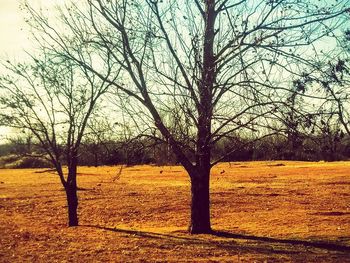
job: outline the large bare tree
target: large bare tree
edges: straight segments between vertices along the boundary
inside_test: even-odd
[[[68,226],[78,226],[77,170],[80,146],[88,123],[100,96],[105,93],[109,85],[97,78],[88,71],[82,71],[70,62],[49,54],[43,49],[43,54],[39,57],[32,57],[32,62],[24,63],[13,63],[9,61],[5,62],[3,74],[0,79],[0,124],[9,127],[13,127],[33,135],[33,142],[42,150],[45,158],[49,160],[55,169],[65,190],[68,208]],[[67,172],[63,166],[67,165]]]
[[[179,0],[121,0],[117,1],[101,0],[88,0],[82,5],[71,4],[61,9],[61,18],[66,31],[62,32],[41,14],[30,8],[31,15],[38,29],[43,30],[47,43],[54,43],[62,48],[64,56],[108,83],[120,94],[125,94],[129,101],[128,111],[139,117],[139,126],[156,128],[160,137],[170,145],[178,160],[188,172],[191,182],[191,194],[192,198],[190,228],[190,233],[207,233],[211,231],[209,189],[211,168],[226,156],[213,160],[211,153],[213,146],[224,138],[238,133],[258,139],[268,135],[271,124],[269,119],[290,94],[288,90],[292,79],[301,77],[304,66],[312,64],[314,55],[323,40],[330,40],[333,33],[347,21],[349,10],[349,0],[329,1],[299,0]],[[94,49],[94,59],[99,63],[90,63],[84,58]],[[119,77],[113,79],[117,64],[123,67]],[[232,148],[227,154],[236,149]]]

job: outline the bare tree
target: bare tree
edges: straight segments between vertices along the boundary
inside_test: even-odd
[[[331,114],[336,114],[345,132],[350,136],[350,106],[349,102],[350,94],[350,60],[349,56],[350,54],[348,49],[347,58],[342,59],[342,58],[337,59],[335,63],[333,62],[329,62],[324,69],[317,72],[322,74],[316,79],[313,82],[320,84],[327,96],[327,100],[325,104],[328,108],[332,110]],[[325,112],[327,109],[325,106]]]
[[[63,55],[113,86],[118,93],[127,95],[130,102],[129,106],[139,118],[140,125],[156,127],[159,133],[171,147],[177,158],[190,175],[192,196],[190,233],[207,233],[211,231],[209,189],[211,167],[225,158],[225,155],[214,160],[211,155],[212,147],[222,139],[234,133],[252,134],[253,140],[269,136],[269,118],[276,110],[276,105],[284,103],[289,91],[286,84],[290,82],[292,74],[301,77],[304,66],[312,64],[312,58],[321,40],[347,21],[344,17],[348,11],[349,1],[344,0],[333,3],[307,0],[261,0],[257,1],[241,0],[208,0],[204,1],[146,0],[122,1],[87,0],[84,5],[72,5],[61,11],[62,21],[69,32],[59,32],[41,14],[30,8],[33,21],[46,35],[46,41],[60,45]],[[94,55],[104,66],[88,63],[85,59],[87,48],[94,49]],[[186,141],[173,128],[180,122],[187,124]],[[118,79],[112,77],[117,64],[123,68]],[[64,40],[69,38],[76,44],[67,46]],[[176,118],[166,119],[170,112],[176,112]],[[235,148],[226,151],[228,156]]]
[[[36,144],[41,147],[46,157],[54,167],[66,192],[68,208],[69,226],[78,226],[77,170],[80,146],[90,117],[100,96],[105,93],[109,85],[97,78],[87,71],[81,71],[69,61],[59,59],[44,52],[42,56],[37,58],[33,57],[32,64],[15,64],[8,61],[4,65],[8,73],[0,78],[0,105],[4,110],[0,114],[0,124],[26,131],[33,135]],[[63,165],[67,165],[67,174]]]
[[[341,35],[337,37],[337,45],[333,49],[328,52],[321,51],[316,55],[314,64],[306,68],[305,78],[298,80],[298,84],[305,89],[309,89],[316,93],[320,94],[317,99],[320,101],[319,105],[318,114],[315,127],[321,132],[322,144],[328,149],[323,151],[325,160],[334,160],[337,153],[337,147],[345,133],[350,136],[350,106],[349,102],[350,94],[350,69],[349,65],[350,61],[350,30],[346,29]]]

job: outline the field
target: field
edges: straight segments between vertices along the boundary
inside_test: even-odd
[[[212,235],[191,235],[186,232],[189,219],[190,192],[189,179],[180,166],[164,167],[149,166],[117,167],[80,167],[78,179],[80,203],[79,207],[80,227],[66,228],[66,205],[65,194],[55,173],[46,169],[0,169],[0,262],[272,262],[350,262],[350,162],[319,163],[275,161],[264,162],[222,163],[212,170],[211,190],[212,226],[216,232]]]

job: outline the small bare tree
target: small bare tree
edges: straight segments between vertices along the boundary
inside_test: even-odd
[[[305,78],[298,80],[298,84],[305,89],[309,89],[319,94],[318,98],[319,102],[318,117],[315,119],[316,123],[315,128],[317,128],[321,134],[322,142],[324,146],[323,153],[323,158],[327,160],[332,160],[336,159],[337,152],[337,148],[341,140],[344,136],[344,133],[350,136],[350,103],[349,105],[350,92],[350,30],[346,29],[337,39],[337,46],[328,52],[320,52],[315,58],[315,63],[306,68]]]
[[[15,64],[7,61],[4,65],[8,73],[0,78],[0,103],[2,110],[0,114],[0,124],[26,131],[33,135],[33,139],[44,152],[46,157],[55,168],[66,193],[68,208],[69,226],[78,226],[77,170],[80,146],[90,117],[100,96],[105,93],[109,85],[93,76],[87,71],[82,71],[74,66],[72,62],[59,59],[45,53],[39,58],[32,57],[32,64]],[[68,170],[67,175],[64,171],[63,165],[67,165]]]

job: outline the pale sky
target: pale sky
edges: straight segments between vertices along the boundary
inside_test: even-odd
[[[25,55],[24,50],[30,51],[32,47],[30,39],[30,35],[28,27],[24,21],[25,11],[20,10],[20,6],[23,2],[23,0],[0,0],[0,59],[4,60],[8,59],[16,61],[21,61]],[[44,3],[46,7],[52,6],[59,2],[61,2],[64,0],[41,0],[29,0],[28,2],[33,5],[38,6]],[[4,138],[5,137],[13,132],[11,129],[1,128],[0,126],[0,143],[2,143]]]
[[[33,47],[30,40],[30,36],[29,29],[24,20],[25,15],[25,11],[20,9],[20,5],[23,4],[23,0],[0,0],[0,60],[4,60],[8,59],[12,61],[22,61],[25,56],[24,50],[30,51]],[[29,4],[36,8],[40,6],[44,7],[46,9],[52,10],[56,4],[62,4],[68,0],[28,0]],[[11,130],[2,128],[0,126],[0,143],[2,142],[2,138],[12,132]]]
[[[9,58],[11,59],[20,57],[23,53],[22,49],[30,46],[27,34],[20,30],[24,24],[24,20],[19,8],[20,0],[0,0],[0,58],[1,60]],[[5,136],[12,132],[10,129],[0,127],[0,143],[2,143]]]
[[[23,49],[27,49],[31,47],[30,46],[29,35],[26,26],[24,22],[24,12],[20,10],[19,6],[22,0],[0,0],[0,58],[16,58],[20,57],[23,53]]]
[[[30,39],[30,34],[28,30],[28,27],[24,21],[25,14],[25,10],[20,10],[20,6],[24,0],[0,0],[0,58],[4,58],[17,59],[24,55],[23,49],[30,50],[32,46]],[[46,8],[53,8],[57,4],[65,2],[65,0],[28,0],[29,4],[35,7],[42,6]]]

